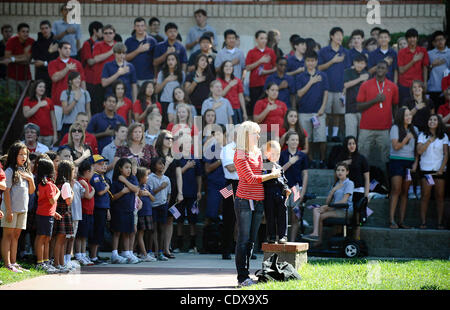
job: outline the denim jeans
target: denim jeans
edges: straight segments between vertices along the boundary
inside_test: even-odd
[[[243,113],[241,109],[241,108],[237,109],[233,109],[233,113],[234,113],[232,116],[232,120],[234,125],[242,123],[244,121],[243,117]]]
[[[238,282],[242,282],[248,278],[249,278],[249,273],[250,259],[252,255],[254,245],[263,216],[264,212],[264,208],[263,201],[253,201],[254,207],[254,212],[250,208],[250,204],[249,200],[236,197],[234,206],[235,210],[237,227],[238,227],[238,233],[235,256],[235,260],[238,276]]]

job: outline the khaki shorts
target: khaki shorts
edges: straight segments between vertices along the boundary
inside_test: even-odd
[[[5,228],[10,228],[26,230],[27,218],[27,212],[20,212],[22,213],[13,212],[13,218],[11,222],[9,224],[6,220],[6,212],[4,212],[4,216],[1,220],[1,226]]]
[[[350,136],[354,136],[356,138],[358,137],[359,131],[359,126],[361,118],[361,113],[346,113],[345,116],[345,135],[346,137]]]
[[[326,136],[326,116],[324,113],[322,116],[318,117],[320,124],[318,128],[314,128],[312,124],[311,119],[317,113],[299,113],[300,117],[300,123],[301,125],[308,134],[309,141],[313,142],[314,143],[321,142],[325,142],[327,141]]]
[[[342,95],[342,92],[328,92],[328,96],[326,106],[325,113],[328,114],[345,114],[345,105],[342,104],[340,100],[339,100]]]

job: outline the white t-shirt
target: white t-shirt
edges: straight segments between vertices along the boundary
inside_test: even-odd
[[[435,139],[435,141],[430,144],[426,150],[421,156],[420,161],[420,166],[421,170],[426,171],[438,171],[441,167],[444,156],[444,152],[443,148],[448,146],[449,140],[446,134],[444,134],[444,138],[440,139]],[[427,137],[424,133],[420,133],[418,139],[418,143],[425,144],[429,137]]]
[[[61,196],[64,200],[72,197],[72,189],[70,184],[66,182],[67,183],[64,183],[61,189]]]
[[[239,180],[238,175],[236,171],[232,173],[228,171],[229,170],[225,167],[231,164],[234,164],[234,157],[236,146],[235,142],[231,142],[222,148],[220,156],[224,173],[224,175],[226,179]]]

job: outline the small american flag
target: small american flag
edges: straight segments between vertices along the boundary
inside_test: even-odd
[[[199,214],[199,212],[198,201],[195,201],[191,209],[192,214]]]
[[[294,195],[293,198],[294,202],[298,200],[300,197],[300,193],[297,188],[297,186],[293,186],[292,189],[291,189]]]
[[[231,196],[233,195],[232,185],[231,184],[229,185],[228,186],[224,188],[219,191],[225,199],[226,199]]]

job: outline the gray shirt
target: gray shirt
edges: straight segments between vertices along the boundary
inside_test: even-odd
[[[113,140],[113,142],[112,142],[104,147],[101,154],[104,158],[109,160],[110,163],[113,163],[117,148]],[[109,171],[104,175],[110,180],[112,180],[113,173],[113,169]]]
[[[13,171],[10,167],[5,170],[6,181],[6,185],[10,190],[10,203],[12,212],[21,213],[28,211],[29,193],[29,186],[28,182],[19,175],[18,182],[13,184]],[[1,208],[6,217],[6,213],[5,196],[3,192],[2,198],[3,197]]]
[[[214,65],[216,69],[220,67],[225,60],[229,60],[231,61],[235,59],[239,59],[240,61],[239,63],[233,66],[234,70],[233,72],[234,76],[239,78],[240,79],[242,78],[242,74],[244,69],[245,69],[245,56],[243,52],[239,48],[235,48],[232,50],[230,50],[225,47],[218,52],[215,59]]]
[[[392,159],[409,160],[414,160],[415,158],[414,152],[415,148],[416,139],[413,138],[408,141],[408,143],[398,150],[394,150],[392,143],[391,141],[390,146],[390,158]],[[390,138],[391,140],[395,139],[399,140],[399,129],[397,125],[393,125],[390,131]],[[418,129],[414,125],[415,132],[418,133]],[[409,133],[409,129],[408,131],[405,133]],[[403,141],[399,141],[397,142],[401,142]]]
[[[436,48],[428,52],[430,64],[437,59],[444,59],[445,61],[444,63],[438,66],[432,68],[430,73],[430,77],[428,81],[428,91],[433,92],[441,92],[441,82],[444,76],[444,72],[450,67],[450,50],[447,46],[443,51],[440,51]]]
[[[177,87],[181,87],[182,83],[183,85],[185,81],[185,74],[183,70],[182,74],[183,76],[181,86],[178,80],[168,82],[165,86],[161,92],[160,102],[172,102],[173,100],[173,90]],[[161,70],[158,75],[157,82],[159,84],[161,84],[164,80],[163,73]]]
[[[71,207],[72,214],[72,218],[74,221],[78,221],[82,220],[82,197],[84,196],[85,192],[85,188],[77,181],[75,181],[74,184],[73,188],[74,196],[73,201]]]
[[[186,44],[188,44],[192,43],[198,39],[206,32],[212,32],[214,35],[214,46],[216,46],[217,42],[217,37],[216,32],[214,28],[206,24],[204,28],[198,27],[200,26],[195,26],[190,29],[187,36]],[[198,42],[191,50],[191,54],[192,53],[199,49],[200,47]]]
[[[64,114],[63,113],[63,118],[62,123],[65,124],[72,124],[75,122],[77,114],[80,112],[87,112],[86,109],[86,104],[91,101],[90,95],[89,92],[83,89],[80,89],[81,93],[79,100],[76,104],[72,110],[68,115]],[[68,105],[72,103],[74,100],[75,96],[75,92],[71,91],[69,96],[69,92],[68,90],[64,90],[61,94],[60,99],[61,103],[63,101],[67,102]]]
[[[69,24],[65,22],[65,21],[61,19],[54,22],[52,26],[52,32],[56,35],[57,35],[65,31],[69,28],[73,28],[77,31],[73,34],[67,34],[61,39],[58,41],[62,42],[64,41],[70,43],[71,47],[71,55],[69,56],[76,56],[78,51],[77,50],[76,40],[81,40],[82,36],[82,34],[80,24]]]
[[[347,202],[349,206],[349,212],[353,211],[353,207],[352,198],[354,190],[354,183],[348,178],[343,181],[344,186],[337,190],[336,190],[333,196],[333,201],[334,203],[338,202],[342,200],[346,194],[350,194],[350,196],[347,201]]]
[[[169,178],[165,175],[163,175],[160,177],[153,173],[151,173],[148,178],[147,184],[150,188],[153,191],[158,188],[166,181],[167,185],[163,190],[154,195],[155,199],[152,203],[152,207],[156,207],[164,205],[168,202],[168,195],[171,194],[171,183]]]
[[[232,116],[234,113],[231,105],[227,98],[222,97],[218,100],[223,103],[216,110],[215,108],[216,116],[216,124],[221,124],[225,125],[230,123],[228,118]],[[211,97],[210,97],[203,102],[201,111],[202,115],[204,114],[207,109],[212,109],[215,103],[215,100]]]

